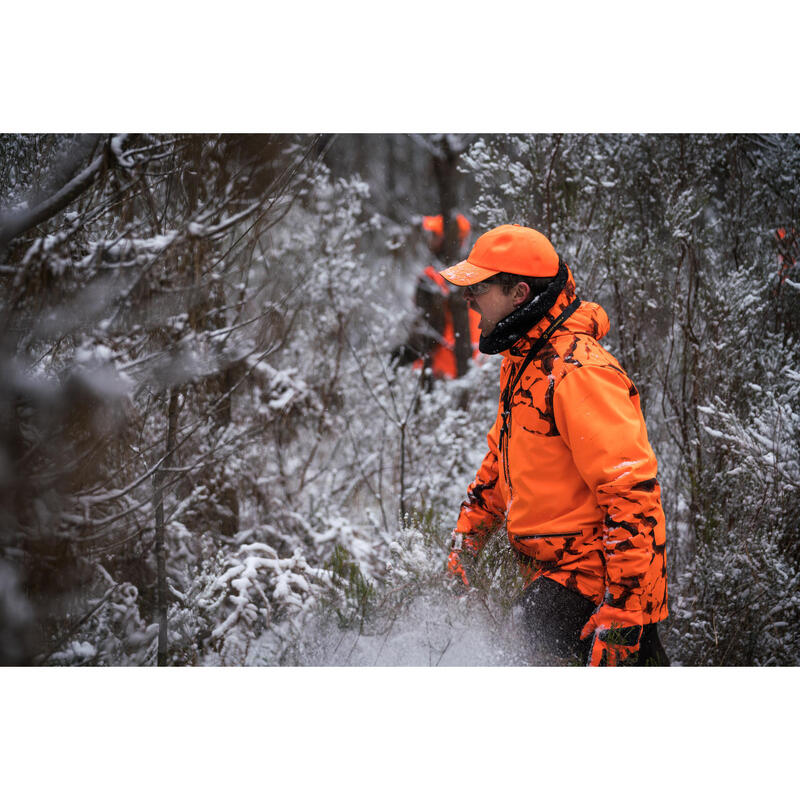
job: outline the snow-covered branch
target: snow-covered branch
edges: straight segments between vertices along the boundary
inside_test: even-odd
[[[48,198],[31,209],[18,212],[14,214],[0,214],[0,253],[3,253],[11,241],[33,227],[49,219],[68,206],[91,186],[100,174],[106,162],[107,155],[104,149],[100,154],[95,157],[89,165],[52,195]]]

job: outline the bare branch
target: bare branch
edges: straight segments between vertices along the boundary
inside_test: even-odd
[[[0,254],[2,254],[13,239],[35,226],[51,218],[66,207],[89,188],[95,181],[101,172],[107,160],[107,150],[105,149],[84,169],[52,195],[32,209],[13,214],[0,215]]]

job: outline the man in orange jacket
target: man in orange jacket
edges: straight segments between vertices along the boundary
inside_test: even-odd
[[[393,362],[399,366],[412,363],[415,369],[430,368],[431,376],[437,379],[458,377],[455,349],[456,335],[451,307],[450,286],[434,267],[429,265],[419,274],[415,295],[415,305],[418,311],[418,317],[407,342],[393,352]],[[442,215],[423,217],[422,226],[430,252],[440,260],[444,243],[444,227]],[[469,310],[469,333],[473,348],[473,358],[478,357],[478,313]],[[467,241],[470,231],[470,223],[461,213],[456,218],[459,235],[459,244],[463,248]]]
[[[523,617],[534,645],[562,661],[577,659],[592,665],[614,665],[625,661],[646,665],[669,665],[655,625],[667,616],[665,529],[655,457],[649,444],[636,388],[614,357],[598,343],[609,330],[608,316],[598,304],[578,300],[572,273],[545,236],[534,229],[505,224],[480,236],[466,260],[440,272],[446,280],[463,288],[470,306],[480,314],[480,351],[489,354],[502,353],[499,409],[488,437],[489,450],[467,492],[454,532],[447,568],[456,579],[468,585],[468,566],[491,535],[505,523],[508,538],[527,582],[522,599]]]

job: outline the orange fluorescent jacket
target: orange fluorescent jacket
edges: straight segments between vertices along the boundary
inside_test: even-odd
[[[458,378],[455,350],[455,331],[452,315],[448,301],[450,286],[447,282],[432,266],[427,266],[423,274],[436,284],[441,294],[441,300],[444,305],[444,329],[441,335],[441,341],[433,347],[430,353],[432,373],[438,378]],[[472,346],[472,356],[474,360],[480,356],[478,345],[480,334],[479,326],[480,316],[476,311],[469,309],[468,314],[470,338]],[[414,365],[415,369],[421,369],[424,363],[422,358],[415,360]]]
[[[512,397],[508,431],[500,451],[501,409],[488,436],[489,449],[462,505],[456,529],[479,551],[490,535],[505,522],[509,540],[519,558],[528,582],[545,575],[600,604],[608,590],[618,606],[641,614],[644,625],[667,617],[665,528],[655,456],[649,444],[637,390],[615,358],[598,343],[610,328],[606,312],[596,303],[582,302],[527,367]],[[514,377],[532,344],[576,296],[572,274],[549,314],[505,352],[501,370],[501,393]]]

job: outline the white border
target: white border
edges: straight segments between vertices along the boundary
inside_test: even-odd
[[[132,6],[77,0],[71,3],[35,2],[4,8],[4,44],[0,57],[5,79],[1,129],[6,132],[112,131],[412,132],[583,131],[611,132],[800,131],[800,107],[795,98],[794,32],[800,15],[797,4],[782,0],[719,3],[681,0],[651,5],[625,0],[601,3],[587,1],[432,4],[416,0],[388,5],[347,0],[337,3],[254,4],[237,0],[224,3],[144,0]]]

